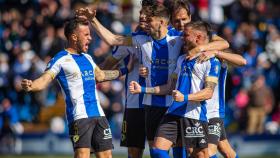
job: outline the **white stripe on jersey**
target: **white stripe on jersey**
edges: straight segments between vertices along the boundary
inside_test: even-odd
[[[181,47],[183,43],[181,37],[182,33],[177,31],[174,29],[170,29],[167,34],[166,37],[160,40],[156,40],[152,39],[152,37],[145,35],[138,34],[133,36],[133,41],[134,45],[141,48],[141,51],[143,66],[147,67],[149,71],[149,75],[146,79],[146,87],[152,87],[167,84],[168,81],[176,67],[176,64],[178,57],[180,54]],[[143,104],[148,105],[154,106],[165,107],[169,106],[172,102],[172,97],[167,95],[166,96],[162,96],[146,94],[144,96]]]
[[[127,74],[125,80],[125,85],[126,99],[126,103],[125,107],[128,108],[143,108],[142,102],[143,98],[143,94],[131,94],[128,89],[129,85],[131,81],[137,81],[142,86],[146,86],[140,81],[145,79],[141,79],[140,78],[139,73],[139,69],[140,65],[139,62],[139,58],[140,54],[138,52],[137,54],[137,49],[133,47],[121,46],[117,46],[112,53],[112,55],[115,59],[119,60],[123,59],[124,61],[125,66],[127,66],[130,53],[135,54],[135,56],[138,60],[134,62],[133,68],[130,73]]]
[[[222,63],[221,68],[219,79],[219,81],[213,93],[213,97],[210,99],[206,101],[207,103],[207,107],[206,105],[207,111],[207,116],[208,120],[214,118],[224,118],[225,114],[225,90],[227,71],[227,65],[226,63]]]
[[[178,75],[178,81],[177,79],[176,89],[178,90],[185,95],[188,94],[192,94],[200,91],[204,88],[206,79],[208,77],[215,77],[218,79],[219,72],[220,70],[220,64],[217,58],[212,58],[208,61],[202,63],[198,63],[197,64],[196,59],[190,60],[185,60],[185,55],[183,55],[179,57],[177,65],[178,66],[175,71]],[[183,116],[189,118],[203,121],[207,121],[207,116],[206,118],[207,111],[206,106],[207,106],[205,101],[199,102],[189,101],[186,105],[182,106],[176,110],[172,112],[168,111],[168,113],[176,115]],[[170,106],[172,106],[178,103],[174,101],[172,105]]]
[[[69,123],[73,121],[78,119],[91,117],[96,116],[105,116],[103,111],[100,105],[99,100],[96,93],[96,87],[94,71],[96,66],[92,59],[89,55],[83,53],[79,55],[71,54],[65,51],[61,51],[50,61],[46,69],[47,72],[51,72],[55,76],[59,83],[63,92],[66,104],[66,110],[67,120]]]

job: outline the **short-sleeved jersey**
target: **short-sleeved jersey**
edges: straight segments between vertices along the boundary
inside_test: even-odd
[[[227,65],[226,63],[222,63],[218,83],[214,90],[212,98],[206,101],[207,103],[207,116],[208,120],[214,118],[224,118],[225,116],[225,90],[227,71]]]
[[[167,83],[176,67],[176,63],[180,53],[183,42],[181,38],[182,33],[177,31],[174,29],[170,28],[166,36],[162,39],[156,40],[146,34],[132,34],[133,42],[134,46],[140,49],[141,54],[141,58],[143,66],[147,67],[149,71],[149,75],[146,79],[146,83],[147,87],[153,87],[161,85],[168,84]],[[157,95],[145,94],[144,97],[143,104],[148,105],[162,107],[166,107],[171,105],[172,101],[172,97],[169,95],[161,95],[163,96]]]
[[[58,83],[59,83],[63,93],[66,104],[66,112],[68,124],[75,120],[83,118],[102,116],[105,116],[100,104],[97,94],[95,76],[94,72],[95,72],[96,65],[92,59],[90,55],[84,53],[78,54],[71,54],[64,50],[56,54],[54,58],[52,58],[48,64],[45,72],[51,74],[53,78],[57,79]]]
[[[125,95],[126,93],[125,106],[127,108],[143,108],[143,103],[142,105],[143,98],[143,94],[131,94],[128,89],[129,85],[131,81],[137,81],[141,86],[145,86],[145,78],[139,76],[139,68],[140,64],[139,61],[140,55],[141,54],[137,53],[137,49],[134,47],[120,46],[116,46],[118,47],[115,47],[112,53],[112,57],[116,59],[117,60],[123,60],[124,62],[124,64],[126,67],[129,61],[129,55],[135,54],[135,57],[139,59],[133,63],[133,69],[127,75],[126,73],[125,84]]]
[[[209,60],[205,62],[201,63],[196,62],[196,58],[191,60],[187,60],[185,59],[185,55],[183,55],[179,57],[176,70],[174,72],[178,74],[177,84],[176,85],[176,89],[185,95],[190,94],[192,94],[200,91],[204,88],[206,81],[210,81],[213,82],[218,83],[218,79],[220,71],[220,67],[221,65],[218,59],[216,58],[212,58]],[[206,101],[197,102],[193,101],[188,101],[187,105],[180,106],[179,108],[173,111],[168,110],[167,114],[168,113],[175,115],[183,116],[189,118],[204,121],[208,121],[207,118],[206,113],[207,115]],[[185,104],[178,102],[174,101],[172,105],[170,106],[173,106],[177,104]]]

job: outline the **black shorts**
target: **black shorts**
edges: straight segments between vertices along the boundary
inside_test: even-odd
[[[99,152],[109,150],[113,148],[112,139],[112,135],[111,130],[109,126],[109,124],[106,118],[106,117],[101,116],[103,117],[96,117],[79,119],[69,124],[69,132],[70,138],[72,142],[74,150],[77,148],[89,148],[93,150],[93,152]]]
[[[154,141],[155,136],[159,125],[161,120],[165,114],[168,108],[169,107],[159,107],[149,106],[145,105],[144,107],[145,111],[145,128],[148,142],[149,141]]]
[[[213,119],[209,119],[208,126],[208,139],[210,140],[207,142],[213,144],[218,145],[218,142],[223,140],[227,139],[226,133],[224,125],[224,123],[223,119],[219,118],[211,118]]]
[[[184,139],[183,141],[187,148],[207,148],[208,146],[208,127],[207,122],[188,118],[184,118],[183,125]]]
[[[162,137],[169,140],[169,141],[173,142],[174,146],[180,140],[182,140],[182,134],[181,136],[182,130],[181,132],[182,128],[181,129],[183,118],[175,115],[165,114],[167,115],[164,115],[157,130],[156,138],[157,137]]]
[[[122,127],[121,137],[121,141],[120,145],[122,146],[129,147],[135,147],[139,148],[144,149],[145,145],[145,136],[146,138],[145,131],[145,115],[144,108],[137,109],[129,108],[130,109],[125,109]]]

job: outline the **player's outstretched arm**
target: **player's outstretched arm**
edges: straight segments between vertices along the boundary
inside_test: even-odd
[[[240,55],[232,52],[231,50],[227,49],[223,51],[215,51],[217,50],[212,51],[208,51],[202,52],[200,56],[198,57],[197,61],[201,63],[202,62],[206,61],[215,56],[216,57],[223,61],[225,61],[235,66],[245,66],[247,63],[246,59],[244,58]]]
[[[226,49],[228,50],[220,51],[219,50],[215,56],[220,59],[224,60],[231,64],[235,66],[245,66],[247,63],[246,59],[241,56],[241,55],[234,53],[230,50]]]
[[[200,45],[196,47],[189,51],[189,56],[186,57],[188,58],[192,58],[190,57],[194,56],[199,53],[204,51],[219,50],[223,50],[229,48],[229,43],[227,41],[220,37],[216,35],[214,35],[211,42],[207,43],[209,44]]]
[[[96,67],[95,70],[95,78],[97,82],[111,81],[112,80],[116,79],[121,76],[121,74],[119,70],[102,70],[98,67]]]
[[[28,92],[31,91],[39,91],[45,89],[53,79],[51,75],[49,73],[45,72],[44,74],[37,79],[33,81],[32,80],[24,79],[22,80],[21,85],[23,89],[24,90]]]
[[[122,45],[131,46],[132,44],[132,38],[127,36],[119,35],[114,34],[106,28],[99,22],[95,16],[96,14],[96,10],[92,10],[88,8],[81,8],[77,10],[76,11],[76,15],[78,18],[90,21],[92,25],[96,32],[102,40],[104,40],[107,44],[112,45]]]

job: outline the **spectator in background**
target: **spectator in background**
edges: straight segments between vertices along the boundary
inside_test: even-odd
[[[14,151],[15,135],[18,134],[22,134],[23,132],[23,127],[19,121],[19,119],[18,114],[15,107],[13,106],[8,98],[4,98],[1,103],[0,108],[0,144],[1,146],[0,153],[3,152],[12,152]]]
[[[267,114],[271,112],[273,104],[274,104],[274,97],[272,92],[270,88],[266,85],[265,81],[265,77],[262,75],[260,75],[256,77],[256,79],[252,85],[251,89],[249,91],[249,95],[250,99],[247,112],[249,117],[248,122],[247,133],[250,134],[259,134],[263,133],[264,129],[264,122],[267,115]]]
[[[6,96],[8,95],[8,81],[9,71],[8,56],[6,54],[2,53],[0,53],[0,99],[2,99]]]

